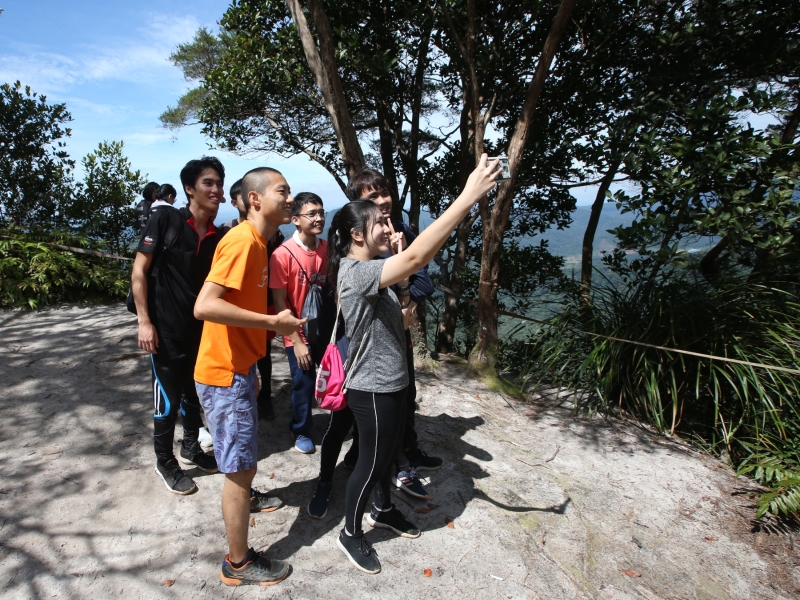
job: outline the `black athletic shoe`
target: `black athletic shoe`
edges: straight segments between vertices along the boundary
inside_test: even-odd
[[[420,537],[421,533],[415,526],[405,518],[401,512],[393,505],[391,510],[384,512],[378,511],[374,506],[367,517],[367,521],[373,528],[380,528],[389,529],[402,537],[414,539]]]
[[[196,443],[188,448],[182,447],[178,459],[182,464],[193,466],[207,473],[218,473],[218,468],[215,456],[204,453],[200,448],[199,444]]]
[[[314,494],[307,507],[307,511],[310,516],[315,519],[322,519],[326,515],[329,501],[332,489],[332,482],[325,482],[319,481]]]
[[[416,451],[406,455],[412,467],[418,471],[423,471],[427,470],[430,471],[437,470],[442,466],[443,462],[442,458],[430,456],[422,450],[417,449]]]
[[[173,460],[166,467],[162,467],[156,460],[155,471],[164,482],[168,490],[172,493],[182,495],[188,495],[198,490],[192,478],[185,474],[180,468],[177,462]]]
[[[258,416],[259,420],[272,421],[275,419],[275,414],[270,395],[262,388],[257,398]]]
[[[343,467],[348,470],[353,470],[358,460],[359,452],[357,444],[353,443],[348,451],[345,455],[343,459]]]
[[[342,530],[337,540],[337,544],[356,568],[366,573],[373,574],[378,574],[381,570],[381,566],[375,551],[364,537],[363,532],[353,536],[349,536]]]
[[[229,556],[226,556],[223,562],[220,577],[223,583],[230,586],[247,585],[257,585],[266,586],[275,584],[286,578],[290,571],[290,564],[284,561],[269,559],[251,549],[250,549],[246,558],[246,562],[240,568],[236,568],[231,564]]]
[[[257,491],[251,488],[250,505],[250,513],[271,512],[281,507],[283,503],[279,498],[263,493]]]

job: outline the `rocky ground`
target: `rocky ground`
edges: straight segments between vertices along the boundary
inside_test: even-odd
[[[715,459],[636,425],[577,416],[558,398],[534,398],[526,402],[509,400],[465,377],[458,365],[444,363],[432,374],[418,376],[418,429],[424,448],[446,461],[425,483],[433,499],[428,504],[397,493],[397,503],[425,532],[415,541],[365,527],[384,567],[375,577],[357,572],[334,545],[341,523],[346,471],[337,466],[331,510],[323,521],[312,520],[304,510],[315,485],[319,456],[295,452],[288,429],[287,364],[281,349],[273,348],[276,421],[261,427],[258,489],[275,491],[287,504],[281,510],[253,517],[250,544],[274,557],[291,560],[293,571],[289,579],[271,588],[227,588],[218,579],[226,544],[219,506],[222,475],[197,475],[198,493],[185,497],[170,495],[154,473],[149,362],[137,348],[135,320],[123,307],[68,307],[35,313],[0,312],[0,598],[440,598],[666,598],[796,598],[800,592],[800,553],[791,534],[753,530],[748,484]],[[314,424],[317,443],[325,429],[326,415],[319,412]]]

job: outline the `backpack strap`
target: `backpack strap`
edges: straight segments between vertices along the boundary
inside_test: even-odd
[[[295,255],[291,251],[286,244],[282,244],[290,255],[295,261],[305,277],[309,285],[309,286],[313,285],[308,274],[299,261]],[[315,276],[319,275],[315,272]]]

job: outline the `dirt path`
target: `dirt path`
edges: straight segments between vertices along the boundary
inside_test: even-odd
[[[741,492],[746,485],[715,460],[631,425],[577,417],[555,402],[510,403],[465,377],[457,367],[443,365],[436,376],[419,376],[418,430],[424,447],[445,459],[445,465],[426,482],[435,508],[398,494],[397,503],[425,532],[418,540],[402,539],[365,526],[385,569],[375,577],[356,572],[334,544],[341,526],[346,471],[337,466],[331,509],[324,521],[313,521],[304,511],[315,484],[319,455],[304,456],[292,449],[286,392],[276,393],[277,420],[261,428],[258,489],[275,489],[287,505],[278,511],[255,517],[250,544],[293,563],[291,578],[273,588],[226,588],[217,575],[226,544],[219,506],[222,476],[197,476],[199,493],[186,497],[170,496],[153,472],[151,400],[147,358],[136,349],[134,319],[120,306],[53,310],[39,313],[0,313],[0,598],[441,598],[686,598],[794,598],[800,593],[800,550],[787,535],[750,532],[751,503]],[[288,380],[288,368],[282,351],[273,351],[275,392]],[[326,415],[315,416],[315,439],[319,443],[326,424]]]

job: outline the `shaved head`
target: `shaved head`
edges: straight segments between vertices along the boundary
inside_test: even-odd
[[[282,175],[278,170],[268,167],[258,167],[247,172],[241,180],[241,199],[246,210],[249,210],[249,192],[255,192],[261,195],[265,193],[268,185],[271,183],[270,176],[272,174]]]

